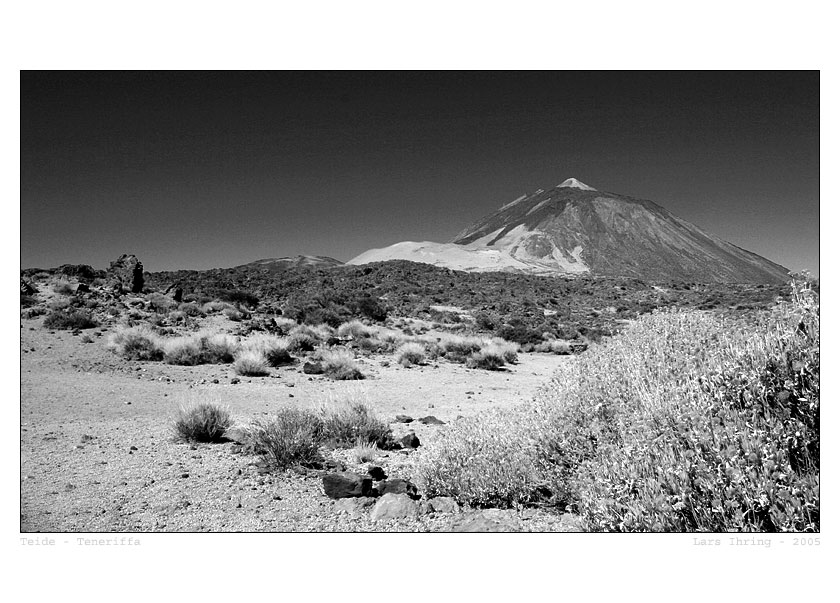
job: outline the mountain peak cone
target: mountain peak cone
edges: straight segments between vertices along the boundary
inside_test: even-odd
[[[556,188],[574,188],[591,191],[595,191],[598,190],[583,183],[577,179],[572,177],[567,179],[557,186]]]
[[[396,259],[413,261],[466,271],[508,271],[554,276],[560,275],[630,277],[656,282],[715,283],[784,283],[790,274],[786,268],[725,241],[676,216],[652,201],[597,190],[572,177],[549,191],[541,189],[507,203],[463,230],[450,243],[418,242],[401,242],[382,249],[372,249],[350,260],[348,264],[359,264]]]

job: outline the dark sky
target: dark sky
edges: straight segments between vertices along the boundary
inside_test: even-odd
[[[301,254],[333,256],[343,262],[368,249],[406,240],[448,241],[470,223],[521,195],[575,177],[598,189],[649,199],[713,234],[792,269],[809,269],[818,275],[819,165],[819,72],[469,72],[259,72],[229,73],[21,72],[21,267],[85,263],[101,269],[122,253],[135,253],[149,270],[226,267],[262,258]]]

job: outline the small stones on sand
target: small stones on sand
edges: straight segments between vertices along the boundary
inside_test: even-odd
[[[240,383],[240,379],[237,377],[233,377],[230,382],[232,386]]]
[[[487,510],[471,512],[454,520],[451,526],[452,532],[519,532],[523,530],[522,525],[515,511],[510,510],[492,509],[485,509]]]

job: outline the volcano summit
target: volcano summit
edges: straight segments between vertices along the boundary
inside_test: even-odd
[[[397,259],[426,263],[464,271],[518,271],[544,275],[568,274],[631,277],[655,281],[773,283],[787,280],[789,271],[781,266],[705,232],[653,202],[596,190],[574,178],[569,178],[549,191],[541,189],[513,200],[465,229],[451,243],[405,242],[365,252],[347,263],[360,264]]]

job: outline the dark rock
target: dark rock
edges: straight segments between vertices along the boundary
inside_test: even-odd
[[[144,282],[143,265],[135,255],[123,254],[116,260],[111,263],[107,271],[108,275],[116,280],[120,284],[121,288],[130,290],[133,293],[139,293],[143,290]]]
[[[420,498],[419,497],[416,486],[409,481],[402,479],[392,479],[384,481],[380,486],[379,491],[380,495],[391,494],[404,494],[414,499]]]
[[[25,295],[30,296],[36,294],[37,290],[33,285],[23,279],[20,279],[20,291],[21,295]]]
[[[387,521],[393,519],[416,518],[419,512],[418,504],[408,496],[404,494],[400,494],[388,493],[381,497],[376,503],[373,508],[370,516],[372,521]]]
[[[371,492],[372,481],[370,477],[358,475],[352,472],[329,473],[323,477],[323,485],[325,494],[329,497],[335,499],[342,498],[367,496]]]
[[[230,383],[235,385],[236,384],[240,383],[240,379],[237,377],[233,377],[230,382]]]
[[[409,423],[413,422],[413,418],[407,415],[402,414],[398,414],[397,416],[396,414],[395,422],[400,423]]]
[[[378,481],[385,480],[387,476],[386,476],[385,472],[381,467],[377,466],[373,466],[368,469],[368,473],[374,481]]]
[[[429,416],[423,417],[418,420],[421,423],[425,425],[443,425],[446,423],[431,415]]]
[[[451,531],[456,532],[519,532],[523,531],[521,523],[515,511],[510,510],[490,509],[469,513],[454,520],[451,526]]]
[[[130,450],[133,451],[139,450],[138,449],[137,447],[132,445],[131,447],[130,445]]]
[[[74,288],[74,293],[78,294],[83,293],[88,293],[90,292],[90,288],[87,284],[83,283],[78,283]]]
[[[179,303],[182,301],[183,297],[183,291],[180,287],[176,287],[172,293],[173,302],[174,301]]]
[[[318,362],[306,362],[303,366],[303,372],[306,374],[313,374],[318,375],[323,374],[324,370],[322,364]]]
[[[419,438],[413,432],[406,435],[399,440],[399,442],[403,448],[410,449],[414,449],[418,448],[421,444]]]

